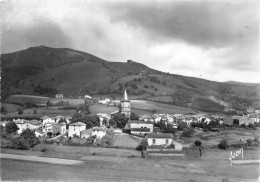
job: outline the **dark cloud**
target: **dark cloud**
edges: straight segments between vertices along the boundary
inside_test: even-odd
[[[223,1],[206,3],[206,1],[197,1],[193,2],[189,1],[182,1],[178,2],[174,1],[169,1],[157,3],[143,2],[134,2],[116,3],[109,3],[107,7],[110,14],[111,21],[116,22],[121,21],[137,28],[141,28],[146,31],[151,38],[157,41],[160,40],[170,40],[168,39],[181,40],[196,45],[204,47],[220,47],[238,43],[245,40],[251,41],[255,41],[255,37],[258,36],[258,3],[242,3]]]
[[[2,36],[1,49],[2,53],[5,53],[12,52],[15,50],[19,50],[35,46],[44,45],[52,47],[71,47],[71,41],[67,35],[62,31],[61,27],[57,25],[53,22],[48,21],[44,21],[40,21],[35,23],[31,26],[11,26],[11,27],[7,25],[2,27]]]

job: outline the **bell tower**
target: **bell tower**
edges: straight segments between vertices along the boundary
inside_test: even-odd
[[[126,116],[130,118],[131,110],[130,103],[130,99],[129,101],[128,96],[126,90],[125,91],[123,97],[120,102],[120,110],[121,114],[125,114]]]

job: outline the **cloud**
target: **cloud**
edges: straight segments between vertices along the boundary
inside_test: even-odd
[[[33,46],[42,45],[53,47],[66,47],[86,52],[110,61],[117,61],[124,62],[129,59],[142,63],[152,68],[171,73],[204,78],[219,81],[232,80],[250,82],[260,82],[260,77],[256,76],[260,68],[258,49],[258,28],[256,12],[257,8],[251,3],[237,3],[233,1],[215,2],[204,3],[187,1],[158,1],[154,3],[146,1],[105,2],[60,0],[50,1],[34,1],[34,3],[27,3],[21,0],[13,4],[11,11],[6,11],[2,23],[2,52],[11,52]]]
[[[144,29],[150,36],[150,37],[156,41],[160,40],[165,41],[165,39],[181,40],[189,43],[208,48],[209,47],[222,47],[231,44],[235,44],[243,40],[255,41],[255,38],[258,34],[258,3],[233,2],[225,1],[213,1],[209,2],[203,1],[158,1],[151,3],[150,2],[142,3],[134,1],[128,1],[121,3],[110,3],[108,10],[110,13],[111,20],[116,22],[119,21],[125,22],[129,25]]]

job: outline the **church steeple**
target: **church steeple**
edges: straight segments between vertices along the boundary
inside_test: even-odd
[[[126,91],[125,89],[124,94],[122,100],[123,101],[129,101],[128,98],[128,96]]]
[[[131,110],[130,101],[128,98],[128,96],[126,90],[125,91],[123,97],[120,104],[120,111],[121,113],[127,115],[125,116],[130,117]]]

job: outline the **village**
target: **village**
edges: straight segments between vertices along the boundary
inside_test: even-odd
[[[183,149],[191,147],[193,145],[201,145],[201,140],[191,141],[184,138],[196,138],[194,134],[201,134],[201,139],[204,132],[219,132],[222,130],[237,128],[243,128],[249,130],[259,130],[260,110],[249,110],[248,115],[225,117],[215,114],[195,113],[169,115],[171,114],[156,113],[149,115],[143,115],[139,116],[131,111],[131,101],[128,97],[126,89],[120,102],[105,98],[98,100],[97,104],[106,106],[107,107],[117,105],[119,109],[110,113],[98,113],[90,116],[90,120],[86,118],[75,119],[82,111],[70,116],[65,116],[59,115],[50,117],[46,115],[42,117],[38,120],[34,119],[30,120],[17,118],[10,121],[0,121],[3,128],[11,122],[18,126],[17,134],[20,135],[24,130],[29,129],[33,131],[36,137],[40,138],[41,140],[56,141],[60,138],[66,138],[70,140],[75,138],[85,140],[92,144],[105,138],[110,138],[111,141],[107,141],[108,145],[112,145],[115,139],[125,135],[137,138],[139,143],[135,148],[141,150],[144,157],[156,155],[165,156],[182,156]],[[242,136],[238,140],[244,144],[252,143],[254,136],[252,135],[242,140]],[[91,96],[87,95],[84,98],[86,103],[92,103],[94,102]],[[55,96],[58,100],[63,98],[63,94],[59,94]],[[121,141],[122,146],[129,147],[127,142]],[[206,146],[207,142],[202,142]],[[215,142],[216,146],[220,144]],[[184,137],[181,141],[180,137]]]

